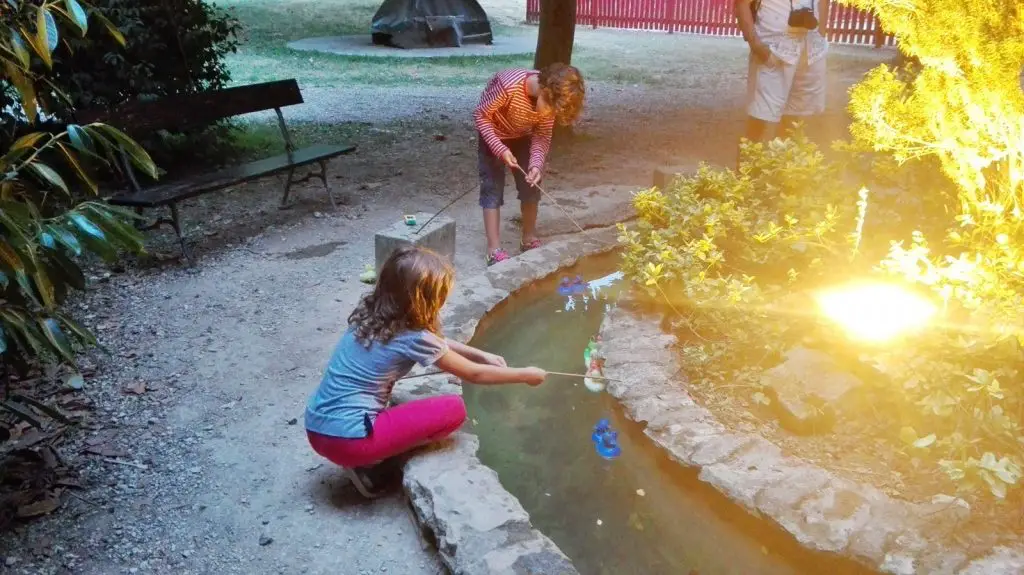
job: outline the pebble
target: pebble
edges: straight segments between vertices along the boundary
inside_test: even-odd
[[[270,545],[273,541],[273,538],[270,537],[266,535],[261,535],[258,542],[260,546],[266,546]]]

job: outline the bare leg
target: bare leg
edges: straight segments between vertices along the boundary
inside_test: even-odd
[[[804,120],[804,118],[793,116],[783,116],[781,121],[780,128],[782,137],[787,138],[791,137],[796,123]]]
[[[500,248],[500,208],[494,209],[483,209],[484,224],[487,241],[487,253],[490,254],[495,250]]]
[[[528,244],[536,239],[536,225],[538,213],[538,203],[534,202],[521,202],[522,228],[522,244]]]
[[[775,124],[769,123],[759,119],[748,116],[746,126],[744,137],[751,142],[762,142],[768,139],[775,128]],[[737,170],[739,170],[739,166],[741,154],[737,153]]]

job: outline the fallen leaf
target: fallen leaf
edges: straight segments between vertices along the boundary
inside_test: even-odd
[[[147,389],[145,382],[140,381],[134,385],[123,390],[125,394],[129,394],[140,395],[146,393]]]
[[[17,516],[20,518],[28,518],[48,514],[59,508],[61,503],[60,498],[61,489],[43,499],[33,503],[21,506],[17,509]]]
[[[82,375],[77,373],[69,375],[65,380],[65,385],[70,388],[75,390],[79,390],[83,389],[84,385],[84,379]]]

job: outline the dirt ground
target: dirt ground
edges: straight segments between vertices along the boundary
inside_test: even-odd
[[[200,262],[193,270],[181,267],[172,238],[165,232],[150,235],[152,252],[167,254],[160,261],[115,272],[95,270],[89,292],[72,308],[112,352],[85,362],[91,375],[78,395],[91,404],[87,424],[66,434],[58,450],[69,467],[81,470],[80,485],[57,512],[21,526],[0,541],[1,563],[9,573],[374,573],[431,574],[443,571],[399,495],[370,503],[361,501],[335,468],[324,464],[308,449],[302,429],[302,411],[349,311],[366,288],[355,279],[373,256],[373,234],[411,211],[434,211],[476,184],[475,138],[467,120],[476,94],[455,88],[448,94],[408,87],[378,93],[355,87],[316,90],[305,105],[308,121],[369,123],[356,154],[331,161],[331,185],[345,204],[333,211],[317,181],[298,186],[296,207],[277,210],[282,181],[272,178],[193,201],[183,210]],[[688,100],[689,90],[658,90],[598,83],[592,86],[585,123],[556,145],[546,188],[568,196],[584,188],[631,189],[649,185],[654,166],[731,161],[744,116],[741,109],[743,69],[729,69],[714,95]],[[483,232],[473,191],[448,212],[458,222],[459,250],[455,261],[460,278],[483,270]],[[834,71],[829,113],[817,133],[825,142],[842,134],[844,90],[878,58]],[[429,112],[389,114],[389,99],[420,101]],[[549,204],[541,207],[545,223],[561,218]],[[518,242],[510,223],[503,238],[510,250]],[[339,101],[368,112],[354,117]],[[586,201],[577,201],[575,210],[586,213]],[[691,91],[708,93],[696,80]]]

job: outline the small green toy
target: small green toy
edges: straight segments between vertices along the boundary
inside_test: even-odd
[[[404,215],[404,221],[407,226],[415,226],[417,222],[415,216],[413,215]]]
[[[371,284],[376,283],[376,273],[373,265],[369,264],[366,264],[364,271],[360,274],[359,279],[362,283]]]

